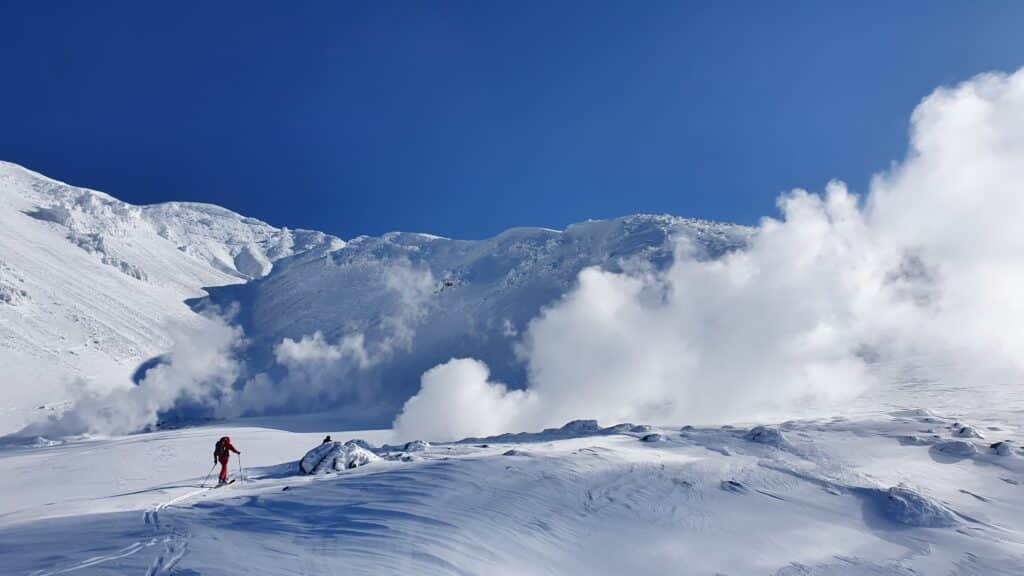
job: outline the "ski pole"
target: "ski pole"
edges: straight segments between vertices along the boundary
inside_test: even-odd
[[[217,464],[215,461],[214,464],[211,466],[210,470],[207,475],[204,479],[201,485],[201,487],[205,487],[205,485]]]
[[[243,469],[241,463],[241,456],[239,453],[238,457],[239,475],[239,479],[243,481],[245,481]]]

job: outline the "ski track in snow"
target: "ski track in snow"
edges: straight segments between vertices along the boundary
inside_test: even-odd
[[[96,556],[68,566],[51,570],[43,570],[32,572],[29,576],[52,576],[74,572],[126,558],[150,547],[164,545],[165,552],[156,556],[146,574],[148,576],[159,576],[168,574],[187,552],[188,546],[188,536],[177,529],[161,523],[159,513],[163,510],[206,492],[211,488],[202,488],[173,498],[165,502],[160,503],[144,512],[143,517],[144,524],[151,527],[155,535],[147,541],[137,541],[111,554]]]
[[[170,574],[179,561],[187,554],[188,550],[190,535],[187,530],[183,530],[174,526],[173,521],[171,525],[161,524],[160,517],[161,511],[204,493],[208,492],[212,488],[205,487],[173,498],[156,506],[144,514],[144,522],[152,527],[155,532],[168,534],[163,542],[164,546],[164,552],[157,555],[145,576],[161,576]]]
[[[98,556],[73,565],[72,566],[51,571],[40,571],[31,573],[34,576],[51,576],[74,572],[108,562],[128,557],[148,546],[155,544],[155,539],[147,544],[139,542],[134,543],[120,550],[114,554],[105,556]]]
[[[12,574],[278,575],[361,574],[776,574],[783,576],[818,574],[1019,574],[1024,568],[1024,464],[1018,451],[1004,457],[988,449],[989,439],[963,439],[976,449],[971,456],[948,458],[937,449],[960,437],[954,419],[910,411],[869,419],[789,422],[770,428],[652,428],[665,437],[661,442],[641,442],[653,429],[632,432],[626,427],[582,432],[573,427],[536,434],[431,445],[416,453],[389,447],[385,460],[335,474],[300,476],[294,462],[323,436],[256,428],[231,429],[231,435],[255,465],[245,470],[250,479],[225,490],[196,489],[207,468],[194,456],[205,453],[222,430],[186,429],[38,449],[0,450],[0,472],[38,471],[41,484],[48,459],[71,460],[64,473],[83,476],[83,492],[58,511],[39,503],[33,511],[0,515],[0,551]],[[94,486],[82,470],[89,466],[87,454],[124,476],[141,476],[132,486]],[[168,457],[159,475],[142,475],[121,463],[142,445]],[[1021,439],[1016,426],[977,424],[999,439]],[[9,498],[0,501],[0,513],[7,513],[15,503]]]
[[[798,421],[760,428],[580,427],[422,446],[417,451],[390,448],[385,460],[322,476],[297,476],[295,463],[336,421],[306,416],[233,423],[35,447],[0,443],[0,574],[50,575],[419,574],[775,574],[779,576],[892,574],[1017,575],[1024,573],[1024,473],[1019,392],[1005,387],[983,395],[984,381],[967,390],[928,379],[937,359],[923,358],[919,370],[877,365],[894,385],[849,412],[857,417]],[[321,233],[278,229],[217,207],[182,203],[134,207],[101,193],[66,185],[0,161],[0,362],[13,370],[5,393],[0,433],[12,431],[41,410],[56,412],[68,405],[60,383],[76,376],[100,386],[123,384],[139,362],[168,349],[167,322],[196,319],[183,300],[209,293],[208,302],[248,304],[240,320],[258,349],[323,329],[331,341],[345,331],[374,333],[400,302],[379,287],[392,262],[410,260],[438,281],[414,353],[398,356],[383,380],[394,384],[385,400],[400,406],[424,369],[457,354],[488,359],[500,380],[516,380],[508,339],[544,306],[566,292],[583,266],[614,268],[633,255],[661,265],[671,260],[671,236],[687,234],[710,256],[745,244],[749,228],[659,216],[638,216],[573,225],[566,230],[514,229],[478,243],[399,233],[344,242]],[[214,440],[227,428],[246,453],[252,475],[225,491],[199,487]],[[906,399],[961,416],[961,420],[912,409],[880,415],[878,406],[902,406]],[[358,433],[377,444],[393,440],[387,431]]]

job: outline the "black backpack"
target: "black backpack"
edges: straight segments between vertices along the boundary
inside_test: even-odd
[[[226,438],[221,438],[216,444],[214,455],[215,457],[220,458],[228,455],[228,451]]]

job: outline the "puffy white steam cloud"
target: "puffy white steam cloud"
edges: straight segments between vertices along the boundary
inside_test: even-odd
[[[503,384],[491,382],[488,367],[481,361],[470,359],[454,359],[423,373],[421,392],[406,403],[404,412],[395,420],[394,428],[400,437],[424,436],[437,440],[452,440],[469,436],[487,436],[503,432],[522,418],[522,412],[532,410],[533,398],[529,392],[520,390],[510,391]]]
[[[19,435],[66,436],[82,434],[110,435],[134,432],[156,424],[161,413],[184,406],[223,418],[284,408],[291,410],[321,410],[334,407],[343,399],[356,410],[373,410],[380,391],[371,369],[411,345],[417,323],[423,318],[435,282],[429,270],[413,266],[407,259],[380,263],[378,280],[383,289],[395,292],[394,304],[371,339],[359,332],[346,335],[331,344],[319,331],[296,340],[285,337],[273,350],[275,361],[282,370],[276,377],[264,372],[249,376],[242,351],[247,345],[240,328],[228,324],[236,310],[212,310],[190,325],[171,326],[172,348],[155,367],[149,369],[138,386],[95,392],[80,384],[68,394],[76,400],[69,410],[21,429]]]
[[[191,324],[172,326],[173,347],[158,365],[148,370],[143,380],[136,386],[115,389],[101,393],[84,389],[75,395],[78,399],[68,411],[28,426],[20,434],[55,436],[86,434],[110,435],[134,432],[157,423],[158,414],[184,401],[202,405],[214,405],[231,393],[231,386],[240,375],[242,368],[235,355],[236,349],[243,344],[241,331],[229,325],[219,317],[204,317]]]
[[[620,274],[590,268],[580,274],[578,285],[517,333],[506,328],[528,370],[528,390],[512,391],[489,380],[488,368],[474,359],[454,360],[424,373],[420,393],[408,402],[395,424],[402,435],[442,439],[535,429],[582,417],[605,421],[697,422],[784,417],[808,412],[841,409],[863,392],[884,393],[902,367],[924,368],[927,377],[951,387],[1018,389],[1024,375],[1024,298],[1024,190],[1024,71],[1011,75],[986,75],[930,95],[913,113],[910,148],[905,161],[875,178],[862,201],[835,181],[820,196],[797,190],[779,198],[781,219],[764,219],[746,250],[712,261],[699,261],[681,240],[673,266],[661,272],[627,262]],[[273,352],[281,374],[247,376],[235,354],[244,343],[240,331],[212,318],[180,332],[164,364],[150,370],[141,385],[100,394],[86,392],[70,411],[27,430],[50,434],[130,432],[155,423],[158,414],[184,401],[207,407],[227,416],[278,408],[311,409],[339,402],[372,403],[381,392],[373,368],[410,346],[435,284],[430,273],[403,262],[381,263],[379,283],[399,296],[378,327],[331,341],[319,333],[282,341]]]
[[[764,218],[748,248],[715,261],[696,261],[684,241],[679,244],[674,264],[664,272],[584,270],[575,289],[530,322],[518,350],[528,367],[529,385],[525,394],[509,393],[501,385],[488,382],[486,368],[468,360],[454,361],[424,374],[422,392],[408,402],[395,424],[404,435],[443,438],[477,435],[482,431],[534,429],[584,416],[605,421],[697,422],[778,417],[841,409],[866,389],[882,394],[900,368],[925,366],[929,377],[957,387],[1019,387],[1024,371],[1024,225],[1024,71],[1011,75],[987,74],[955,87],[940,89],[924,100],[913,113],[909,154],[903,163],[875,177],[863,203],[839,182],[831,182],[822,196],[796,190],[779,198],[782,220]]]
[[[339,399],[358,410],[372,409],[381,392],[373,368],[393,357],[395,352],[408,349],[412,344],[416,326],[426,313],[435,282],[430,270],[415,266],[406,259],[380,263],[376,272],[379,285],[394,294],[394,305],[382,319],[379,329],[370,337],[360,332],[345,335],[333,344],[319,331],[296,340],[287,337],[274,348],[275,363],[284,368],[284,375],[276,379],[263,372],[248,380],[242,389],[235,392],[230,402],[225,402],[219,411],[221,415],[230,416],[251,412],[261,412],[286,407],[292,410],[321,410],[337,406]]]

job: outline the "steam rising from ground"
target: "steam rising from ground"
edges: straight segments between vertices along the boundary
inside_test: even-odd
[[[714,261],[699,260],[684,239],[678,242],[674,264],[661,272],[637,263],[624,263],[621,274],[591,268],[580,273],[577,286],[546,309],[521,332],[516,350],[527,368],[528,388],[516,391],[490,379],[488,367],[475,359],[454,359],[424,373],[420,392],[407,402],[394,423],[399,435],[441,440],[558,425],[572,418],[597,418],[605,422],[674,423],[764,419],[843,409],[866,391],[882,391],[902,369],[927,367],[929,378],[968,389],[982,382],[999,387],[1019,387],[1024,371],[1024,225],[1024,71],[1011,75],[983,75],[956,87],[936,91],[913,111],[910,149],[903,163],[874,178],[864,199],[851,194],[842,182],[830,182],[821,196],[797,189],[779,198],[780,219],[764,218],[747,248]],[[26,430],[41,434],[124,433],[154,424],[160,412],[189,401],[224,417],[278,409],[311,410],[349,402],[365,407],[384,395],[373,369],[409,347],[436,283],[430,273],[404,262],[381,263],[379,283],[396,292],[396,306],[372,334],[355,332],[333,340],[319,332],[279,343],[273,354],[279,373],[249,375],[238,357],[245,344],[241,331],[214,317],[182,330],[165,362],[149,371],[140,385],[103,394],[85,393],[70,411]]]
[[[509,391],[504,384],[491,382],[488,367],[483,362],[472,359],[454,359],[423,373],[421,392],[406,402],[404,410],[395,421],[394,428],[401,437],[425,436],[434,439],[453,439],[494,435],[521,425],[536,410],[535,397],[530,391]]]
[[[395,262],[378,263],[377,283],[395,295],[395,307],[382,319],[380,328],[370,337],[360,332],[344,335],[333,344],[319,331],[296,340],[286,338],[274,348],[275,362],[284,369],[284,375],[277,379],[263,372],[250,379],[220,410],[221,415],[234,416],[250,412],[258,413],[287,407],[293,411],[317,411],[335,407],[342,402],[363,411],[372,410],[382,395],[379,381],[373,369],[393,357],[396,352],[409,349],[412,345],[416,326],[425,314],[436,282],[428,269],[415,266],[406,259]]]
[[[134,432],[156,423],[158,413],[184,401],[202,405],[214,405],[231,392],[231,387],[241,374],[241,365],[235,357],[235,351],[243,343],[240,330],[229,325],[219,316],[199,317],[195,324],[174,326],[171,331],[174,345],[161,363],[147,371],[143,380],[135,387],[118,388],[100,393],[84,389],[75,395],[78,399],[70,410],[29,426],[20,433],[28,435],[64,436],[87,433],[120,434]]]
[[[213,310],[190,325],[174,326],[171,332],[174,345],[156,366],[148,370],[137,386],[96,393],[79,382],[69,395],[78,399],[69,410],[32,425],[21,431],[21,435],[68,436],[82,434],[121,434],[133,432],[157,424],[161,414],[180,407],[196,407],[216,417],[235,417],[250,413],[261,413],[285,407],[295,410],[324,410],[346,400],[362,410],[372,409],[380,391],[371,369],[411,345],[416,323],[422,316],[435,283],[430,272],[402,260],[381,265],[379,282],[383,287],[395,293],[396,307],[381,321],[381,327],[370,340],[362,333],[347,334],[332,344],[320,331],[296,340],[286,338],[274,348],[274,358],[281,371],[276,377],[264,372],[250,375],[244,361],[247,343],[241,329],[228,323],[234,311]]]
[[[580,274],[578,286],[528,325],[519,350],[528,368],[529,388],[519,393],[489,381],[486,367],[473,360],[453,360],[424,374],[420,394],[408,401],[395,423],[400,435],[441,439],[536,428],[586,416],[604,421],[699,422],[777,417],[841,408],[870,387],[888,383],[895,370],[929,365],[932,378],[968,388],[980,382],[1019,387],[1024,371],[1024,226],[1024,71],[1009,76],[990,74],[932,94],[913,112],[910,151],[903,163],[874,178],[863,202],[839,182],[831,182],[821,196],[798,189],[779,198],[782,220],[764,218],[748,249],[714,261],[697,261],[684,241],[679,244],[674,264],[664,272],[613,273],[591,268]]]

